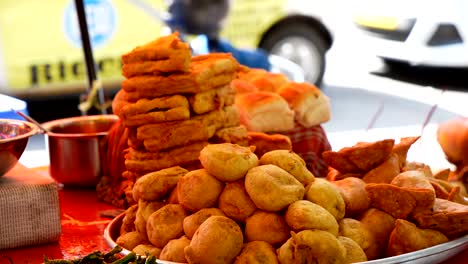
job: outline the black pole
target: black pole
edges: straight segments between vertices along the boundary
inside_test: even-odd
[[[97,68],[94,60],[92,48],[91,43],[89,36],[86,17],[85,8],[83,0],[75,0],[75,3],[77,14],[81,37],[85,60],[86,70],[87,68],[88,84],[88,97],[94,84],[97,79]],[[104,105],[105,99],[103,89],[98,89],[97,94],[100,105]],[[106,114],[107,112],[105,108],[101,108],[101,113]]]

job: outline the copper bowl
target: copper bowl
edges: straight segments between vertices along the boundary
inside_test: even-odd
[[[105,155],[104,140],[110,129],[119,119],[117,115],[93,115],[89,116],[83,116],[60,119],[44,123],[43,126],[47,131],[46,136],[46,145],[49,155],[50,162],[49,169],[50,176],[59,183],[65,186],[88,187],[95,187],[98,182],[103,170],[103,159]]]
[[[16,165],[18,161],[23,153],[26,147],[30,137],[36,134],[40,131],[39,128],[35,124],[25,121],[10,119],[0,119],[0,176],[5,174]]]

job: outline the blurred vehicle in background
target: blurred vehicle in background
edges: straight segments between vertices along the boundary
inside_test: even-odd
[[[464,0],[447,0],[443,1],[427,0],[415,0],[411,1],[399,0],[356,0],[353,4],[353,20],[363,34],[362,43],[369,47],[366,51],[382,58],[384,63],[391,67],[405,64],[421,66],[450,67],[468,67],[468,21],[467,17],[468,1]]]
[[[74,97],[87,91],[87,78],[75,8],[74,0],[50,0],[46,6],[40,1],[28,1],[4,0],[0,3],[0,93],[28,100],[61,100],[68,96]],[[325,70],[325,54],[332,44],[332,35],[321,14],[325,11],[319,1],[295,0],[232,0],[232,6],[220,35],[236,47],[245,48],[262,48],[271,53],[286,57],[300,65],[304,70],[307,80],[319,84]],[[118,90],[122,81],[120,56],[137,46],[152,40],[161,35],[165,23],[150,16],[130,0],[85,0],[88,26],[99,77],[107,94],[111,94]],[[155,9],[166,10],[169,2],[163,0],[141,0]]]

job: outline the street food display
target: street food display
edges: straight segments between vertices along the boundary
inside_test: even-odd
[[[284,75],[241,66],[230,54],[218,53],[192,57],[190,47],[174,33],[138,47],[122,56],[122,73],[125,79],[113,102],[113,111],[119,118],[105,139],[104,172],[96,189],[99,199],[122,209],[122,213],[109,224],[104,238],[114,249],[105,255],[98,252],[89,255],[104,262],[117,260],[116,254],[123,249],[126,255],[118,263],[312,263],[352,263],[391,259],[397,264],[434,255],[434,251],[424,251],[444,246],[437,251],[468,248],[468,204],[466,151],[458,149],[458,145],[466,146],[468,131],[441,126],[438,139],[449,160],[456,165],[456,169],[437,170],[426,164],[408,160],[408,151],[421,137],[387,138],[371,142],[359,142],[333,151],[320,125],[331,119],[329,98],[313,84],[292,82]],[[400,261],[394,257],[420,254]],[[63,263],[51,260],[45,263]],[[459,129],[465,121],[456,125]]]
[[[420,137],[411,137],[363,142],[335,151],[328,148],[319,153],[320,159],[312,162],[324,162],[328,172],[318,176],[309,166],[311,161],[294,148],[292,137],[287,134],[296,127],[311,128],[330,120],[329,99],[312,84],[291,82],[283,75],[238,65],[229,54],[210,54],[182,60],[179,56],[173,66],[169,54],[162,59],[160,69],[147,53],[157,52],[161,49],[168,54],[184,47],[176,33],[138,48],[123,56],[125,81],[114,102],[114,108],[128,132],[128,148],[125,152],[125,178],[132,181],[125,196],[128,203],[115,243],[130,251],[142,252],[142,248],[153,253],[159,260],[188,263],[350,263],[381,259],[413,252],[463,237],[468,234],[468,206],[465,186],[453,182],[442,173],[433,172],[429,165],[407,161],[407,152]],[[134,65],[124,67],[132,55],[151,62],[151,73]]]
[[[211,160],[217,165],[220,157],[225,157],[225,174],[210,163],[202,162],[203,168],[191,171],[180,177],[177,186],[173,187],[177,192],[178,202],[169,199],[170,194],[151,202],[162,203],[178,208],[179,213],[164,213],[165,206],[153,208],[152,216],[163,214],[172,217],[170,230],[153,243],[148,230],[138,241],[163,251],[170,241],[184,240],[189,246],[179,248],[175,256],[186,256],[183,262],[194,263],[226,263],[243,263],[254,244],[266,257],[274,259],[273,263],[297,263],[299,258],[309,263],[316,261],[336,263],[349,263],[380,259],[412,252],[448,242],[467,235],[468,207],[464,201],[457,202],[452,198],[440,198],[433,186],[432,180],[436,178],[429,166],[404,160],[390,181],[388,176],[365,182],[363,176],[381,166],[388,166],[386,161],[397,156],[404,159],[410,147],[418,138],[403,138],[397,143],[392,140],[360,143],[340,150],[327,152],[324,156],[340,156],[340,162],[348,166],[330,167],[330,178],[304,177],[304,174],[310,176],[303,161],[291,151],[279,150],[269,151],[258,159],[249,147],[244,147],[229,143],[207,145],[201,152],[200,159]],[[463,193],[466,200],[466,190],[455,183],[438,178],[451,193]],[[360,168],[360,173],[350,173],[335,179],[339,167],[345,173],[351,165]],[[147,174],[138,179],[135,186],[149,185],[152,174]],[[119,243],[120,238],[136,231],[121,230],[117,243],[127,249],[132,250],[129,244]],[[125,213],[125,219],[132,218],[135,208],[131,207]],[[159,255],[160,260],[175,261],[175,258]],[[229,161],[243,157],[243,161],[229,165]],[[188,195],[193,201],[186,202],[179,199]],[[159,225],[163,229],[167,227],[163,220]],[[138,194],[140,189],[134,189],[134,194]],[[147,227],[153,226],[152,222],[147,222]],[[191,182],[188,187],[184,187],[187,181]],[[170,170],[180,171],[179,167]],[[196,180],[190,180],[196,175]]]

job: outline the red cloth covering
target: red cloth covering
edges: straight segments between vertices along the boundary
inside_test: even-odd
[[[302,157],[306,163],[309,170],[317,177],[326,177],[328,171],[328,167],[322,158],[322,153],[325,151],[331,150],[331,146],[329,142],[324,129],[319,125],[307,128],[297,123],[296,122],[295,128],[286,132],[281,132],[281,134],[285,135],[290,137],[292,145],[293,151]]]

